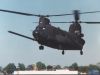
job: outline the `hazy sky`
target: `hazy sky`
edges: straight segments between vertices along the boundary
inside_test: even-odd
[[[20,63],[24,63],[25,65],[32,64],[37,63],[35,62],[41,61],[44,63],[54,65],[58,64],[63,66],[66,65],[70,65],[75,62],[76,62],[80,65],[87,65],[91,63],[91,64],[95,64],[99,62],[100,62],[100,25],[98,24],[81,24],[82,26],[83,32],[85,36],[84,38],[86,42],[83,49],[84,53],[84,55],[82,56],[80,55],[80,51],[66,51],[64,56],[60,53],[62,52],[48,47],[45,47],[44,51],[39,51],[38,46],[39,48],[39,44],[30,40],[20,37],[13,35],[7,32],[9,30],[10,30],[24,34],[29,36],[32,37],[32,30],[34,30],[37,25],[38,24],[31,23],[35,21],[35,22],[38,21],[38,17],[31,17],[20,15],[12,14],[10,13],[0,12],[0,65],[3,66],[11,62],[16,64],[20,62]],[[23,12],[37,14],[63,14],[72,13],[72,10],[80,10],[81,12],[94,11],[100,11],[100,0],[0,0],[0,9],[6,9],[10,10]],[[86,21],[100,21],[100,13],[96,13],[94,14],[89,14],[81,15],[81,20]],[[66,16],[64,17],[54,17],[50,18],[52,22],[53,21],[73,21],[73,16]],[[69,24],[51,24],[53,25],[61,28],[67,31],[68,31]]]

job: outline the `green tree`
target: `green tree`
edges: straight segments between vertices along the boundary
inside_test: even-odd
[[[18,66],[19,70],[25,70],[25,65],[22,63],[18,63]]]
[[[69,65],[69,68],[74,70],[78,70],[78,64],[77,63],[73,63],[70,67]]]
[[[28,65],[27,68],[27,70],[36,70],[37,69],[35,64],[31,64],[33,65]]]
[[[12,74],[16,69],[16,67],[14,63],[10,63],[4,68],[4,72],[5,70],[8,74]]]
[[[27,70],[33,70],[33,66],[32,65],[28,65],[27,68]]]
[[[4,71],[3,70],[3,69],[0,65],[0,72]]]
[[[98,70],[100,71],[100,67],[96,65],[90,64],[89,66],[89,70],[93,69]]]
[[[49,65],[47,66],[47,70],[53,70],[53,66]]]
[[[46,69],[46,65],[45,64],[41,62],[37,62],[36,65],[38,70],[42,70]]]
[[[79,66],[79,72],[82,72],[85,73],[83,72],[88,73],[89,66]]]
[[[61,66],[60,65],[56,65],[55,68],[56,69],[61,69]]]
[[[64,66],[63,69],[68,69],[68,66]]]

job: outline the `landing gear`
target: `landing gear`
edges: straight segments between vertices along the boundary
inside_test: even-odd
[[[39,50],[43,50],[44,48],[45,47],[41,45],[40,47],[39,45]]]
[[[80,54],[83,55],[83,51],[81,49]]]
[[[63,49],[62,54],[63,56],[65,53]]]

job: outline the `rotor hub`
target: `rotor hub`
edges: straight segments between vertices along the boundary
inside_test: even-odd
[[[79,10],[75,10],[73,11],[74,17],[74,18],[76,22],[80,19]]]

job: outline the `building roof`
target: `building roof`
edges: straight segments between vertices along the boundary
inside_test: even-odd
[[[47,70],[41,71],[37,71],[31,70],[33,71],[14,71],[14,73],[15,75],[18,74],[78,74],[78,71],[74,71],[66,70],[62,70],[50,71],[45,71]]]

